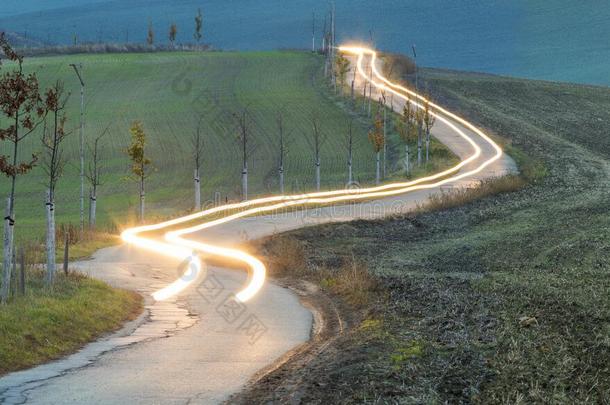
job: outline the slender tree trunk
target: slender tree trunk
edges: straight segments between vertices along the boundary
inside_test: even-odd
[[[47,191],[46,203],[47,227],[46,244],[47,266],[46,284],[48,286],[52,285],[54,278],[56,268],[55,253],[55,237],[54,214],[54,204],[52,194],[49,189]]]
[[[405,145],[405,172],[407,176],[410,174],[410,156],[409,146],[407,142]]]
[[[139,212],[139,216],[140,222],[144,222],[145,214],[145,193],[144,182],[144,178],[142,177],[140,181],[140,195]]]
[[[422,132],[421,128],[418,128],[417,150],[417,165],[420,166],[422,162]]]
[[[380,159],[381,151],[378,151],[376,154],[376,177],[375,184],[378,185],[380,184],[380,176],[381,172],[380,167]]]
[[[91,193],[90,200],[90,227],[91,229],[95,229],[96,225],[96,202],[97,204],[96,188],[94,187]]]
[[[194,177],[195,199],[195,211],[200,211],[201,209],[201,194],[200,177],[199,170],[197,167],[194,171]]]
[[[2,287],[0,290],[0,302],[3,304],[7,302],[10,290],[11,274],[11,263],[13,244],[14,228],[15,224],[14,207],[15,186],[16,182],[16,175],[11,175],[11,191],[7,203],[4,229],[3,252],[3,274]],[[18,134],[17,129],[19,125],[20,114],[16,114],[14,123],[15,127],[15,140],[13,148],[13,166],[16,166],[17,162],[18,146]]]
[[[353,79],[351,82],[351,98],[353,102],[355,95],[354,89],[354,86],[355,84]]]
[[[363,112],[366,111],[367,99],[367,91],[366,93],[367,87],[367,83],[368,82],[364,81],[363,90],[363,103],[362,108]]]
[[[351,185],[353,181],[353,140],[352,127],[352,123],[350,122],[349,130],[348,147],[348,185]]]
[[[429,159],[430,140],[430,134],[427,130],[426,137],[426,163],[428,163]]]
[[[372,90],[372,86],[369,82],[369,91],[368,104],[367,111],[369,118],[371,115],[371,108]]]
[[[63,266],[63,270],[65,275],[68,275],[69,257],[69,248],[70,242],[69,233],[66,233],[64,243],[64,249]]]
[[[384,180],[386,178],[387,168],[387,137],[386,122],[387,114],[386,110],[387,110],[385,103],[385,99],[384,98],[383,111],[384,111],[383,116],[383,136],[384,140],[383,149],[383,176]]]
[[[283,165],[280,165],[278,172],[279,172],[279,178],[280,194],[284,195],[284,169]]]
[[[319,155],[317,158],[316,156],[315,171],[315,175],[316,191],[320,191],[320,160]]]
[[[242,173],[242,197],[245,202],[248,198],[248,169],[247,164],[245,161],[243,166]]]
[[[0,299],[3,305],[7,302],[10,290],[11,270],[12,245],[14,222],[10,215],[11,211],[11,200],[10,196],[7,202],[5,219],[4,223],[3,258],[3,272],[2,287],[0,293]]]
[[[348,185],[351,185],[353,182],[353,173],[352,160],[351,155],[348,160]]]

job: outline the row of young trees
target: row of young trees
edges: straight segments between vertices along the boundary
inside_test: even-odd
[[[430,156],[431,128],[435,124],[435,119],[431,112],[430,105],[431,94],[426,92],[420,109],[409,100],[406,101],[402,111],[394,124],[394,128],[399,135],[405,146],[405,171],[409,176],[411,166],[409,144],[413,141],[417,140],[417,166],[421,165],[424,158],[423,149],[425,144],[425,162],[429,162]],[[386,94],[382,89],[369,134],[369,139],[375,152],[376,164],[376,184],[379,184],[381,176],[381,152],[384,160],[383,176],[385,177],[385,167],[387,144],[387,112],[388,106]],[[339,89],[345,89],[347,76],[351,70],[351,65],[349,61],[343,54],[339,53],[335,57],[334,67],[332,70],[331,83],[339,82]],[[365,82],[363,88],[363,105],[368,105],[367,110],[369,117],[371,113],[372,95],[372,84]],[[349,88],[352,100],[355,102],[354,88],[355,84],[355,73]],[[394,107],[393,96],[390,103],[390,110]]]
[[[426,163],[430,157],[429,151],[430,145],[431,129],[434,124],[434,118],[431,113],[429,101],[423,102],[423,108],[416,109],[411,102],[407,100],[402,112],[398,117],[395,123],[395,128],[405,145],[405,171],[408,176],[411,168],[409,144],[417,140],[418,150],[418,165],[422,164],[422,150],[424,142],[426,147]],[[232,114],[236,122],[237,142],[240,150],[241,160],[241,181],[242,199],[248,200],[248,163],[255,148],[252,138],[252,130],[253,122],[246,108],[238,113]],[[321,157],[323,148],[327,139],[326,132],[322,130],[321,124],[318,114],[312,113],[310,117],[310,129],[306,137],[312,151],[312,158],[314,169],[314,181],[316,192],[321,189]],[[380,99],[369,135],[369,139],[372,145],[376,160],[375,183],[380,185],[381,179],[381,153],[386,143],[384,105]],[[277,174],[280,193],[285,194],[285,162],[288,149],[286,140],[287,132],[284,113],[280,111],[276,115],[277,145]],[[201,175],[200,171],[204,149],[204,141],[201,126],[203,117],[199,119],[192,144],[195,178],[195,209],[201,209]],[[349,120],[346,127],[345,146],[347,154],[347,187],[354,185],[353,170],[353,121]]]
[[[430,158],[431,129],[435,122],[435,117],[431,114],[430,107],[429,96],[427,96],[422,108],[416,108],[410,100],[406,101],[401,114],[397,118],[395,125],[396,130],[403,141],[405,148],[405,170],[407,175],[410,174],[410,155],[409,144],[414,141],[417,141],[417,165],[421,166],[423,158],[423,147],[425,142],[425,161],[428,162]]]
[[[17,177],[28,174],[39,162],[45,175],[46,195],[44,204],[46,213],[46,253],[47,265],[46,284],[52,285],[56,270],[55,254],[56,244],[55,206],[57,185],[63,173],[67,160],[64,155],[63,145],[65,140],[71,133],[67,128],[66,106],[69,98],[65,91],[63,82],[58,80],[46,90],[41,88],[36,74],[24,72],[24,57],[13,50],[4,33],[0,33],[0,47],[1,51],[0,67],[2,67],[2,59],[10,61],[14,67],[0,75],[0,111],[3,116],[0,120],[7,125],[0,128],[0,140],[4,153],[0,155],[0,172],[10,180],[10,186],[4,219],[3,245],[2,284],[0,291],[0,301],[5,304],[10,293],[11,269],[15,254],[14,240],[16,220],[15,212]],[[85,174],[91,187],[90,202],[90,227],[95,228],[97,187],[101,185],[101,164],[99,150],[100,139],[107,133],[107,129],[95,139],[90,148],[91,158],[88,172]],[[35,153],[27,157],[21,157],[23,141],[41,128],[41,145],[42,153]]]
[[[35,73],[25,73],[23,57],[13,50],[4,33],[0,33],[0,48],[5,59],[11,61],[15,67],[11,70],[4,72],[0,78],[0,109],[7,125],[0,129],[0,140],[5,146],[6,154],[0,154],[0,172],[10,180],[10,188],[4,220],[3,249],[3,270],[2,287],[0,291],[0,301],[5,304],[9,296],[11,275],[11,264],[14,258],[14,243],[16,192],[16,181],[18,177],[26,174],[33,169],[40,157],[36,154],[24,159],[20,158],[21,146],[26,138],[33,134],[42,124],[42,145],[45,151],[42,165],[47,177],[46,211],[47,215],[47,258],[48,262],[47,283],[52,284],[55,272],[55,229],[54,210],[55,192],[58,180],[62,174],[65,163],[62,151],[62,143],[69,134],[66,130],[66,120],[65,108],[68,98],[64,92],[63,82],[59,81],[45,91],[41,89]]]
[[[394,127],[405,146],[405,174],[410,175],[411,165],[410,158],[411,152],[408,145],[417,140],[417,166],[423,165],[423,149],[425,144],[425,161],[428,162],[430,158],[431,129],[435,121],[430,108],[430,95],[427,94],[421,108],[417,108],[411,101],[406,100],[402,113],[398,115]],[[241,181],[242,199],[248,199],[248,162],[255,147],[251,134],[253,122],[246,109],[232,115],[236,123],[237,140],[241,157]],[[369,133],[369,137],[375,156],[375,184],[381,183],[381,153],[386,149],[387,106],[385,94],[381,95]],[[310,117],[310,129],[306,137],[313,153],[314,177],[315,190],[319,191],[321,186],[321,153],[326,141],[326,134],[322,129],[318,114],[314,113]],[[277,140],[277,173],[280,193],[285,194],[285,163],[287,151],[287,131],[284,113],[280,111],[276,116]],[[201,209],[201,167],[204,144],[202,129],[203,118],[199,118],[192,144],[194,159],[195,209]],[[347,152],[347,186],[354,184],[353,171],[353,120],[347,122],[347,133],[345,139],[345,145]],[[341,88],[344,88],[346,75],[350,72],[350,62],[343,55],[339,54],[335,57],[334,71]]]
[[[193,37],[198,44],[200,43],[203,37],[203,14],[199,8],[194,18],[194,30]],[[174,22],[172,22],[169,27],[168,34],[168,40],[173,47],[177,38],[178,30],[177,24]],[[146,41],[148,45],[152,46],[155,41],[155,33],[152,21],[153,20],[149,19],[147,31]]]

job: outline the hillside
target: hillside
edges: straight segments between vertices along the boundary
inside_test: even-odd
[[[465,73],[427,70],[424,79],[442,96],[441,102],[499,136],[518,160],[526,186],[510,193],[489,195],[460,207],[419,213],[375,222],[364,221],[302,229],[266,242],[267,261],[284,264],[276,254],[292,249],[290,271],[320,281],[322,287],[350,301],[360,299],[359,321],[304,369],[283,368],[284,372],[300,379],[299,399],[321,403],[378,400],[382,402],[435,403],[604,403],[610,396],[609,344],[610,326],[610,219],[608,204],[610,197],[610,90],[605,88],[522,80]],[[285,375],[281,369],[264,381],[270,385],[250,394],[259,401],[291,391],[290,387],[276,387]],[[371,295],[355,294],[357,284]],[[370,279],[353,270],[364,268]],[[309,258],[298,265],[299,258]]]
[[[321,157],[322,188],[343,187],[347,178],[345,137],[349,120],[354,119],[354,178],[364,184],[374,180],[373,152],[366,135],[371,121],[342,98],[334,95],[324,79],[321,57],[305,52],[199,53],[166,53],[81,55],[32,58],[26,59],[28,69],[37,73],[44,87],[60,78],[72,94],[68,104],[68,127],[73,131],[66,143],[67,168],[57,190],[57,223],[78,223],[78,127],[80,99],[78,81],[68,63],[83,63],[86,86],[86,139],[90,142],[108,127],[108,133],[101,141],[104,176],[98,199],[98,222],[102,227],[116,232],[114,225],[123,223],[135,214],[138,196],[136,184],[128,179],[129,163],[124,151],[130,140],[129,127],[133,120],[141,120],[148,135],[147,154],[151,157],[154,170],[147,183],[147,199],[148,218],[172,215],[192,209],[193,204],[192,176],[193,170],[191,141],[201,118],[205,147],[202,174],[202,198],[211,202],[218,191],[222,200],[239,198],[241,162],[234,114],[247,107],[252,121],[251,142],[254,148],[249,165],[249,190],[251,196],[278,192],[276,115],[279,110],[284,113],[288,151],[285,164],[286,192],[312,190],[314,180],[313,153],[310,142],[312,114],[318,115],[322,134],[326,138]],[[44,200],[43,170],[39,166],[33,173],[18,180],[17,211],[17,239],[43,238]],[[400,170],[397,136],[391,136],[388,162],[390,173]],[[26,142],[20,156],[41,150],[39,135],[32,135]],[[1,180],[0,195],[7,195],[7,182]]]

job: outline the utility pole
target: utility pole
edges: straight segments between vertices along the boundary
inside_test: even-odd
[[[369,84],[369,89],[368,108],[368,112],[367,114],[370,118],[371,114],[371,109],[372,89],[372,61],[369,57],[369,79],[370,77]],[[374,49],[373,33],[372,30],[369,30],[370,39],[371,43],[371,47]]]
[[[336,89],[336,78],[334,72],[333,65],[335,61],[335,5],[334,0],[331,5],[331,17],[330,48],[330,57],[331,75],[332,81]]]
[[[316,52],[315,51],[315,13],[316,12],[312,13],[312,53]]]
[[[326,46],[327,46],[326,42],[326,38],[327,30],[326,32],[327,26],[326,15],[324,18],[324,22],[323,26],[322,35],[321,42],[322,40],[322,45],[321,49],[323,53],[326,53]]]
[[[78,65],[74,64],[69,64],[74,70],[80,82],[81,86],[80,92],[81,96],[80,119],[80,185],[81,183],[80,192],[80,223],[81,233],[84,232],[84,181],[85,177],[84,158],[84,96],[85,84],[82,75],[82,65],[80,62]]]
[[[418,71],[417,58],[416,47],[414,43],[412,46],[413,56],[414,54],[415,73],[415,83],[416,93],[418,90]]]

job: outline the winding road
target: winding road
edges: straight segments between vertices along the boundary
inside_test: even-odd
[[[0,378],[0,400],[9,403],[211,403],[223,401],[236,392],[260,370],[310,338],[313,317],[292,292],[265,280],[265,265],[256,258],[235,248],[239,242],[313,224],[375,218],[409,211],[435,193],[445,188],[474,186],[482,179],[501,176],[517,170],[515,164],[492,139],[472,124],[439,106],[430,104],[437,121],[431,133],[461,159],[460,164],[444,172],[411,182],[395,183],[367,189],[329,191],[296,196],[276,196],[219,207],[163,223],[128,230],[122,235],[127,244],[98,251],[91,260],[77,264],[80,270],[114,285],[139,291],[146,297],[146,313],[117,333],[86,346],[80,352],[61,360]],[[358,47],[342,47],[341,51],[349,54],[357,68],[357,88],[372,83],[374,100],[383,94],[394,94],[392,108],[401,112],[406,99],[421,107],[422,97],[385,79],[379,70],[375,51]],[[240,261],[248,273],[207,265],[199,259],[199,254]],[[317,206],[277,215],[278,208]],[[164,228],[169,230],[163,238],[149,234],[161,235]]]

